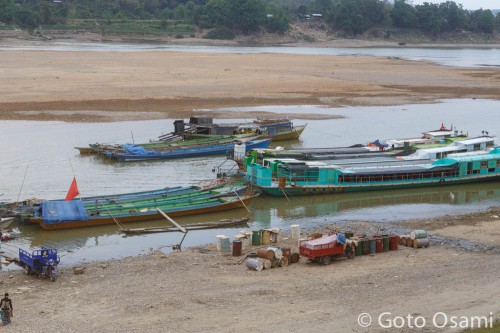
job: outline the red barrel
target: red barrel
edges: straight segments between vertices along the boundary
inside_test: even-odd
[[[300,259],[300,257],[299,253],[294,252],[294,253],[291,254],[291,259],[290,263],[298,263]]]
[[[382,253],[383,251],[383,239],[380,237],[374,237],[376,245],[376,253]]]
[[[239,240],[234,240],[233,242],[232,255],[235,256],[241,256],[242,252],[242,242]]]
[[[398,250],[399,238],[397,235],[390,235],[389,238],[389,250],[391,251]]]
[[[273,260],[275,257],[275,255],[273,251],[271,250],[269,250],[265,247],[263,248],[258,249],[257,253],[258,257],[270,260]]]
[[[284,256],[288,256],[292,253],[290,253],[291,251],[290,247],[281,247],[283,257]]]

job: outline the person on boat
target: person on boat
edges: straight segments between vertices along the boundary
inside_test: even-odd
[[[0,306],[2,313],[2,325],[6,325],[10,323],[10,319],[12,315],[13,308],[11,299],[8,296],[10,295],[7,293],[5,293],[5,297],[0,301]]]

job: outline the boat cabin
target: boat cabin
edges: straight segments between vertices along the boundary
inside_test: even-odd
[[[264,165],[254,164],[247,165],[246,177],[255,185],[259,187],[270,187],[281,188],[285,187],[326,189],[332,187],[361,186],[404,185],[413,186],[420,183],[436,183],[448,181],[471,181],[471,176],[479,176],[487,178],[500,177],[500,147],[496,147],[488,153],[452,158],[445,158],[439,159],[429,164],[391,164],[378,166],[363,165],[346,167],[315,161],[311,162],[292,160],[266,160]]]

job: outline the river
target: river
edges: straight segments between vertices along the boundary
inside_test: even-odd
[[[158,43],[154,44],[143,43],[139,44],[62,41],[39,41],[23,42],[22,45],[9,43],[3,44],[0,40],[0,51],[17,50],[83,51],[102,52],[195,52],[249,54],[270,53],[312,55],[365,56],[392,57],[418,61],[429,61],[448,66],[469,67],[500,67],[500,48],[496,47],[466,48],[468,47],[425,48],[411,47],[366,47],[362,48],[322,47],[301,47],[279,46],[254,47],[236,46],[206,46],[163,44]]]

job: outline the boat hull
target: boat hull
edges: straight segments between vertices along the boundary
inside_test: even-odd
[[[123,215],[114,217],[110,216],[90,216],[88,220],[82,221],[74,221],[60,222],[51,224],[45,223],[43,219],[38,217],[31,217],[28,222],[32,223],[39,224],[42,229],[47,230],[53,230],[75,228],[114,224],[120,223],[137,222],[152,220],[159,220],[164,219],[162,214],[154,210],[149,212],[132,214],[124,216]],[[173,211],[165,211],[166,214],[171,217],[177,217],[209,213],[241,208],[245,208],[255,196],[245,196],[238,199],[222,203],[217,205],[205,207],[188,209]]]
[[[301,126],[297,126],[293,127],[292,131],[279,133],[272,137],[272,141],[276,141],[293,140],[299,139],[302,133],[307,125],[303,125]]]
[[[500,181],[500,174],[496,175],[484,177],[455,179],[437,180],[425,182],[399,183],[371,184],[362,185],[342,186],[331,185],[329,186],[296,186],[274,187],[258,187],[262,192],[269,195],[279,197],[290,196],[315,195],[341,193],[388,190],[417,188],[442,186],[457,185],[484,182],[491,182]]]
[[[219,146],[188,149],[181,149],[168,152],[160,152],[156,154],[111,154],[111,156],[121,162],[141,161],[150,160],[157,160],[170,159],[185,158],[218,155],[223,155],[234,149],[234,143]],[[245,142],[246,146],[246,151],[258,148],[266,148],[272,139],[263,139],[260,140]]]

